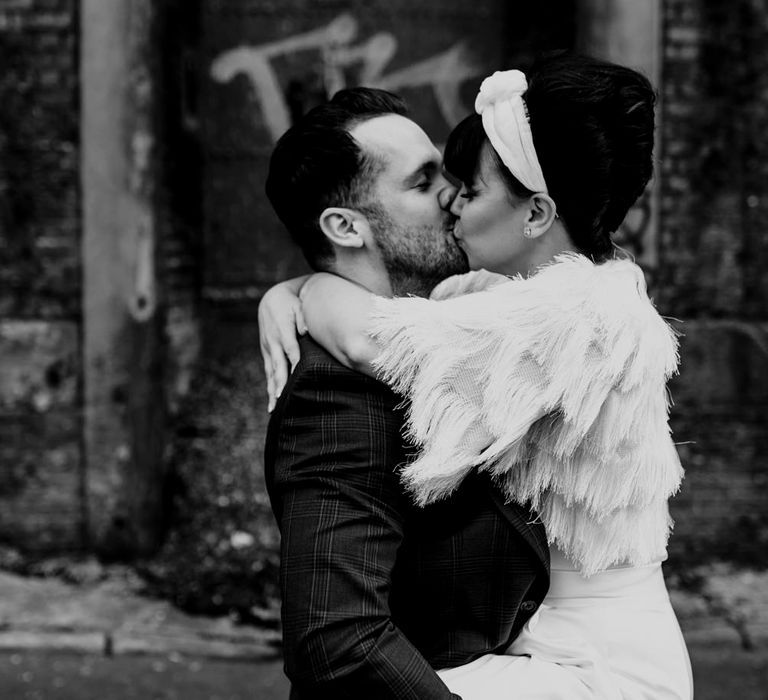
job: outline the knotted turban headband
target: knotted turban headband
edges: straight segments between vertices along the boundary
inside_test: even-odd
[[[490,142],[504,164],[519,182],[533,192],[549,192],[535,150],[526,106],[522,96],[528,87],[525,75],[519,70],[502,71],[497,71],[482,82],[475,104],[475,110],[482,118],[483,127]]]

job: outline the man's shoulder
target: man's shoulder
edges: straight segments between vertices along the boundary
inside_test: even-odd
[[[383,383],[354,370],[347,368],[308,335],[300,337],[300,359],[287,381],[285,388],[278,402],[278,406],[298,399],[325,404],[332,401],[337,409],[348,403],[355,404],[361,401],[367,404],[373,401],[375,406],[383,401],[383,407],[389,409],[400,402],[399,398]]]
[[[282,479],[289,473],[298,473],[303,465],[311,465],[314,470],[321,460],[330,465],[345,464],[353,467],[363,459],[367,470],[373,462],[382,464],[382,471],[390,471],[405,458],[402,452],[402,416],[398,410],[399,398],[385,385],[365,375],[347,368],[309,337],[300,338],[301,358],[288,380],[270,417],[265,444],[265,464],[268,470],[279,460],[283,466]]]
[[[326,350],[313,339],[309,334],[306,334],[299,339],[299,343],[301,354],[301,359],[296,369],[304,369],[319,366],[327,366],[331,368],[336,368],[349,371]]]
[[[310,382],[324,381],[332,377],[337,387],[351,386],[358,387],[361,391],[388,392],[386,385],[355,370],[350,369],[340,362],[309,335],[304,335],[299,341],[301,357],[292,374],[293,383],[303,384]]]

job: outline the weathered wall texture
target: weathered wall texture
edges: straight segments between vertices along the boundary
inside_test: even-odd
[[[292,118],[340,86],[362,81],[403,92],[434,139],[443,140],[451,124],[470,108],[479,79],[492,68],[525,63],[538,48],[570,45],[579,9],[602,4],[566,0],[532,3],[480,0],[470,6],[458,0],[364,2],[352,0],[172,0],[154,38],[164,35],[164,118],[153,126],[164,165],[158,184],[157,272],[167,315],[167,352],[160,368],[171,413],[177,412],[168,453],[176,469],[175,493],[181,496],[179,552],[202,533],[201,546],[192,548],[211,572],[220,571],[232,533],[249,530],[267,553],[276,547],[261,484],[261,441],[267,420],[255,320],[256,303],[267,285],[305,267],[263,197],[263,181],[271,145]],[[657,266],[651,271],[657,303],[665,314],[681,319],[683,370],[672,386],[674,429],[689,476],[672,509],[677,521],[671,561],[682,564],[716,558],[764,564],[768,533],[768,275],[768,70],[768,9],[762,0],[663,0],[661,110]],[[82,547],[87,529],[82,410],[83,395],[81,273],[79,45],[77,0],[6,0],[0,3],[0,368],[0,542],[48,552]],[[186,553],[178,559],[179,578],[190,579]],[[254,561],[249,551],[238,551],[244,568]]]
[[[686,443],[680,449],[688,473],[682,492],[672,505],[677,524],[672,544],[673,562],[720,557],[765,564],[768,541],[768,277],[765,273],[768,255],[768,5],[758,0],[666,0],[664,18],[664,57],[662,97],[662,201],[657,300],[664,313],[682,320],[682,372],[672,387],[675,438]]]
[[[22,543],[32,550],[63,550],[81,547],[84,522],[80,438],[80,306],[78,127],[77,5],[76,0],[9,0],[0,4],[0,229],[0,542]]]
[[[672,543],[672,560],[682,564],[719,557],[763,564],[768,529],[768,428],[765,415],[768,398],[768,276],[762,275],[768,254],[768,144],[764,127],[768,120],[768,9],[758,0],[707,2],[703,0],[664,0],[662,7],[662,65],[658,227],[653,242],[658,263],[649,270],[658,304],[665,314],[681,319],[683,370],[673,385],[673,425],[689,478],[672,506],[678,525]],[[487,32],[483,65],[494,69],[497,58],[522,58],[542,32],[534,27],[526,38],[507,7],[504,31],[516,33],[513,49],[503,45],[510,37],[487,28],[499,21],[493,3],[462,9],[452,3],[427,4],[405,24],[416,28],[421,18],[445,19],[445,29],[424,34],[417,43],[399,35],[386,11],[375,4],[357,12],[355,3],[334,3],[314,12],[302,11],[303,2],[278,10],[266,3],[204,3],[208,9],[205,45],[213,81],[203,88],[209,111],[202,138],[210,153],[206,202],[206,266],[204,290],[209,306],[208,355],[232,361],[232,348],[238,346],[237,358],[259,378],[258,359],[248,357],[255,343],[251,322],[255,299],[270,280],[302,268],[296,253],[285,247],[285,239],[260,192],[269,143],[284,126],[292,104],[269,103],[269,77],[298,100],[311,103],[329,71],[317,54],[323,31],[347,31],[342,47],[373,58],[385,43],[379,33],[392,33],[397,49],[381,74],[407,69],[414,61],[449,49],[460,35],[452,33],[458,22],[464,42],[473,48],[473,32]],[[415,102],[416,114],[439,141],[451,117],[434,122],[441,111],[429,86],[413,91],[406,84],[391,84]],[[467,103],[475,84],[470,77],[459,97]],[[263,399],[258,390],[253,394],[257,413]],[[216,340],[226,338],[229,352]]]

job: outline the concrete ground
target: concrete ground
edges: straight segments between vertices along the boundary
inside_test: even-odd
[[[246,662],[217,659],[193,658],[173,654],[167,655],[139,656],[134,655],[110,657],[41,650],[31,650],[23,652],[0,653],[0,697],[7,700],[288,700],[289,687],[279,660]]]
[[[109,657],[40,650],[0,654],[0,697],[8,700],[288,700],[288,684],[282,673],[282,664],[279,660],[247,662],[177,656],[135,656]],[[765,649],[749,652],[738,649],[709,649],[694,645],[691,649],[696,685],[696,700],[766,700],[768,696],[768,654]]]
[[[114,577],[74,586],[57,579],[31,579],[0,572],[0,698],[11,700],[101,700],[154,699],[215,700],[286,700],[289,687],[282,674],[278,631],[237,625],[228,618],[203,618],[186,615],[165,602],[138,596],[136,587]],[[714,567],[706,572],[705,585],[695,594],[672,588],[671,594],[693,661],[697,700],[768,700],[768,574]]]

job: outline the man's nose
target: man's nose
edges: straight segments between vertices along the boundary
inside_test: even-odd
[[[440,177],[443,179],[442,186],[438,194],[438,201],[441,208],[446,211],[450,210],[457,193],[458,189],[443,176]]]
[[[459,217],[461,213],[466,200],[460,196],[463,189],[463,187],[460,189],[455,188],[453,199],[451,200],[450,211],[454,216]]]

